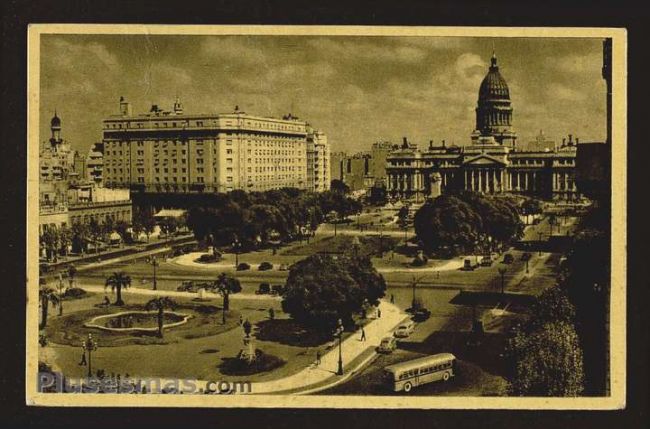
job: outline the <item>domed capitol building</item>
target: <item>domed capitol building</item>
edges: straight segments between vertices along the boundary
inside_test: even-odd
[[[506,192],[532,195],[547,199],[574,199],[578,196],[574,173],[578,140],[569,135],[568,141],[564,138],[562,145],[553,149],[531,150],[522,150],[518,148],[516,132],[513,127],[513,111],[508,85],[498,69],[497,56],[493,54],[489,71],[480,85],[476,110],[476,126],[471,135],[471,145],[464,146],[446,145],[443,139],[441,146],[434,146],[432,140],[423,152],[404,138],[402,145],[388,156],[386,164],[388,194],[401,198],[435,197],[446,190],[468,190],[491,194]]]

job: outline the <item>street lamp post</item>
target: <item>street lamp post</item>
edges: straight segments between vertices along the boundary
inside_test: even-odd
[[[380,230],[379,239],[379,246],[380,258],[383,258],[383,252],[384,254],[383,245],[383,224],[380,220],[380,227],[379,225]]]
[[[152,256],[150,262],[153,267],[153,290],[157,290],[157,265],[158,267],[159,263],[157,260],[156,256]]]
[[[239,238],[235,238],[232,244],[233,249],[235,253],[236,260],[235,261],[235,269],[239,264],[239,251],[241,247],[241,242],[237,239]]]
[[[504,279],[507,269],[502,267],[501,267],[497,269],[499,270],[498,271],[501,276],[501,294],[504,294]]]
[[[537,233],[538,237],[538,256],[540,256],[542,255],[541,246],[541,239],[543,234],[541,231]]]
[[[343,324],[341,319],[338,319],[337,330],[336,328],[335,335],[339,336],[338,337],[339,343],[339,351],[338,366],[337,375],[341,375],[340,376],[344,374],[343,370],[342,349],[342,334],[344,330]]]
[[[82,348],[85,357],[87,354],[87,365],[88,369],[87,373],[88,377],[92,377],[92,363],[91,359],[92,355],[92,351],[96,351],[98,347],[97,342],[92,338],[92,334],[89,333],[87,339],[82,342]]]
[[[526,274],[529,274],[529,259],[526,259]]]
[[[415,278],[412,283],[412,303],[411,308],[414,309],[415,309],[416,303],[416,291],[417,281]]]
[[[62,273],[59,273],[58,286],[58,296],[59,300],[58,304],[59,308],[59,316],[63,316],[63,301],[64,291],[63,293],[64,287],[64,283],[62,275]]]

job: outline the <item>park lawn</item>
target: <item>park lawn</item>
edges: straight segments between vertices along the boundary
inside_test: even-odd
[[[355,236],[341,234],[334,236],[335,235],[325,236],[301,245],[295,245],[280,251],[280,254],[286,255],[306,257],[318,253],[350,253],[354,251],[352,245]],[[387,236],[380,239],[379,235],[368,233],[368,235],[362,236],[358,236],[359,244],[358,255],[379,254],[381,247],[385,253],[396,246],[398,241],[396,238]]]
[[[181,314],[190,316],[186,323],[173,328],[165,329],[163,338],[159,338],[156,332],[144,332],[140,331],[124,332],[105,331],[101,329],[85,327],[84,324],[95,317],[132,311],[145,311],[144,305],[131,303],[123,306],[96,307],[69,313],[62,316],[50,319],[47,327],[43,330],[49,341],[58,344],[75,346],[79,344],[86,338],[88,334],[92,334],[96,341],[104,347],[124,346],[135,344],[141,345],[162,344],[181,342],[186,339],[215,335],[239,327],[239,311],[233,310],[227,312],[226,324],[221,324],[222,316],[221,307],[212,302],[200,302],[183,299],[176,299],[177,306],[173,311]],[[146,321],[141,322],[141,326],[157,327],[157,320],[154,312]]]
[[[287,319],[287,315],[283,313],[278,300],[267,300],[263,301],[242,299],[231,301],[232,316],[225,332],[194,338],[185,338],[175,337],[174,328],[166,331],[164,340],[154,344],[110,346],[103,342],[100,335],[93,329],[100,348],[93,354],[93,370],[103,369],[108,374],[118,374],[143,377],[170,377],[233,381],[251,381],[258,382],[276,379],[298,372],[312,363],[315,358],[317,349],[324,353],[324,344],[303,345],[298,343],[289,345],[287,342],[255,340],[255,346],[266,354],[275,356],[285,361],[282,366],[273,371],[245,376],[234,376],[222,374],[219,367],[226,359],[235,357],[242,348],[243,332],[233,320],[238,313],[255,325],[260,322],[269,320],[269,306],[274,308],[277,320]],[[61,344],[51,341],[49,345],[40,349],[40,360],[50,365],[56,370],[73,377],[83,376],[88,367],[78,365],[81,358],[81,347]],[[84,305],[79,304],[76,311],[87,311],[100,301],[98,295],[84,300]],[[131,305],[145,302],[149,297],[130,295],[125,297],[126,302]],[[57,327],[53,320],[59,316],[50,316],[51,329]],[[216,298],[210,304],[220,306],[221,300]]]

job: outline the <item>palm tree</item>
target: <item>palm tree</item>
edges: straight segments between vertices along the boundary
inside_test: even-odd
[[[236,293],[241,291],[241,286],[239,280],[233,277],[228,276],[226,273],[221,273],[216,281],[211,284],[211,288],[213,291],[217,291],[222,295],[223,299],[222,324],[226,324],[226,313],[229,309],[229,297],[230,293]]]
[[[53,288],[47,286],[46,281],[43,279],[40,280],[39,294],[39,298],[41,305],[41,321],[39,329],[42,329],[46,327],[48,312],[49,304],[51,303],[55,306],[60,304],[59,296]]]
[[[125,272],[121,271],[122,272],[115,272],[110,276],[106,280],[105,285],[105,289],[109,287],[111,288],[111,291],[116,291],[116,301],[114,305],[119,306],[124,305],[121,295],[122,288],[127,288],[131,286],[131,278]]]
[[[168,308],[172,309],[172,310],[176,308],[176,302],[168,297],[157,297],[145,303],[145,307],[147,311],[157,310],[158,331],[158,335],[161,339],[163,336],[163,323],[164,309]]]

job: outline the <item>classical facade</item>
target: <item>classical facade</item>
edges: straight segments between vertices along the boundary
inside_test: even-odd
[[[119,114],[108,117],[103,122],[103,142],[104,150],[103,179],[107,187],[128,187],[134,191],[173,193],[202,192],[226,192],[238,189],[248,191],[262,191],[287,187],[309,189],[307,175],[307,123],[287,114],[281,119],[249,115],[235,107],[234,113],[224,114],[185,114],[179,100],[175,101],[172,111],[165,111],[154,105],[147,114],[132,115],[130,104],[121,97]],[[319,151],[323,147],[319,140]],[[321,173],[319,164],[319,182]]]
[[[468,190],[490,194],[506,192],[527,194],[549,199],[574,199],[577,195],[574,174],[577,142],[572,136],[556,149],[522,150],[517,146],[517,134],[513,127],[513,112],[508,85],[500,73],[496,56],[492,55],[490,69],[480,85],[476,113],[476,126],[471,135],[471,144],[466,146],[446,145],[444,141],[439,146],[430,141],[428,149],[422,151],[405,139],[402,145],[388,156],[386,162],[388,193],[403,198],[422,198],[435,195],[446,190]]]

